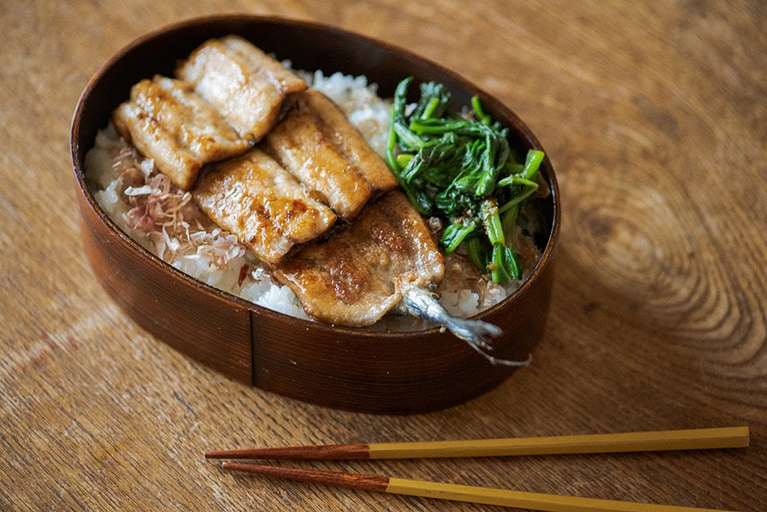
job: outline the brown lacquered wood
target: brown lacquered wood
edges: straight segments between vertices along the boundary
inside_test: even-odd
[[[762,0],[626,2],[407,0],[117,0],[46,2],[39,0],[1,0],[0,5],[0,177],[0,511],[223,511],[500,512],[500,508],[223,474],[202,452],[210,448],[521,437],[749,426],[752,441],[748,449],[470,459],[311,461],[305,467],[537,492],[742,511],[762,511],[767,500],[767,237],[766,135],[767,131],[767,14]],[[482,395],[452,407],[424,414],[365,414],[315,405],[252,386],[250,355],[239,379],[183,354],[137,323],[100,282],[108,279],[119,288],[119,277],[97,276],[87,256],[70,149],[72,118],[80,95],[98,68],[137,37],[191,17],[238,12],[329,24],[408,49],[460,74],[518,114],[540,139],[559,178],[562,220],[547,325],[531,363]],[[131,250],[96,233],[88,243],[118,255]],[[427,363],[441,364],[446,354],[415,347]],[[225,362],[228,350],[251,350],[233,343],[208,357]],[[221,306],[218,314],[238,318],[238,309]],[[102,91],[115,99],[125,91]]]
[[[449,86],[456,105],[468,105],[472,96],[481,95],[487,112],[509,127],[512,149],[522,157],[530,148],[543,149],[529,128],[507,107],[451,71],[397,47],[348,32],[318,24],[263,17],[223,15],[186,21],[143,36],[115,55],[90,80],[75,111],[72,130],[72,154],[77,182],[86,252],[97,276],[113,299],[146,330],[190,357],[231,377],[286,396],[330,407],[368,412],[402,414],[435,410],[462,403],[491,389],[513,373],[514,368],[501,365],[494,366],[460,340],[436,327],[392,332],[343,328],[291,318],[211,289],[171,268],[130,241],[100,209],[86,183],[83,157],[93,144],[97,130],[106,126],[111,111],[122,101],[129,86],[144,77],[171,73],[175,63],[209,38],[230,34],[246,37],[265,51],[292,62],[295,67],[366,75],[384,97],[390,97],[399,80],[412,75],[419,81],[435,80]],[[543,335],[550,301],[553,263],[560,225],[558,184],[548,158],[541,167],[552,193],[540,206],[549,224],[541,241],[542,258],[522,289],[505,301],[478,316],[503,328],[503,335],[494,340],[496,357],[525,361]]]
[[[102,285],[119,306],[123,308],[144,328],[178,350],[192,355],[201,362],[247,384],[251,382],[250,316],[246,307],[232,303],[228,297],[213,293],[209,288],[192,280],[169,279],[167,268],[148,255],[128,237],[108,227],[96,213],[95,205],[83,196],[79,196],[84,250]],[[180,319],[174,311],[197,311]],[[143,254],[140,259],[135,254]]]

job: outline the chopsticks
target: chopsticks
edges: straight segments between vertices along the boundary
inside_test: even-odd
[[[683,507],[557,495],[443,483],[339,472],[237,463],[224,462],[221,467],[224,469],[286,479],[374,492],[414,496],[552,512],[729,512],[720,510]]]
[[[447,441],[316,445],[206,451],[204,457],[212,459],[267,459],[324,460],[438,458],[465,457],[486,457],[604,453],[732,448],[746,447],[749,443],[749,427],[724,427],[718,428],[582,435]]]
[[[360,459],[470,457],[573,454],[735,448],[747,447],[749,443],[749,427],[727,427],[723,428],[608,434],[432,442],[320,445],[207,451],[204,457],[214,459]],[[231,462],[223,462],[222,468],[227,470],[369,491],[529,509],[552,512],[727,512],[717,510],[568,496],[414,480],[382,476]]]

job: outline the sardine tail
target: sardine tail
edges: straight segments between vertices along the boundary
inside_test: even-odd
[[[513,361],[496,357],[491,354],[493,347],[491,339],[498,336],[502,333],[501,328],[491,323],[480,320],[459,318],[449,314],[439,302],[437,296],[425,289],[414,286],[410,286],[403,290],[403,302],[406,310],[411,314],[440,325],[448,330],[454,335],[465,342],[494,365],[517,366],[525,366],[531,363],[531,356],[523,361]]]

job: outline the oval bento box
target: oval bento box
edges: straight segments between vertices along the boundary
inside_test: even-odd
[[[459,404],[496,387],[515,371],[514,367],[491,364],[464,342],[436,327],[408,331],[344,328],[283,315],[213,288],[179,271],[152,255],[117,227],[97,203],[85,180],[84,154],[93,147],[97,131],[105,127],[113,110],[128,97],[131,85],[155,74],[171,74],[175,64],[207,39],[232,34],[240,35],[280,59],[289,59],[295,68],[366,76],[383,97],[391,96],[398,81],[412,75],[416,82],[432,80],[446,84],[457,105],[467,105],[473,95],[480,95],[488,112],[510,129],[510,143],[518,155],[532,148],[543,149],[531,130],[507,107],[451,71],[407,51],[348,31],[308,22],[244,15],[220,15],[183,21],[139,37],[101,66],[85,87],[73,117],[71,143],[84,251],[98,280],[123,311],[153,336],[210,368],[243,383],[298,400],[339,409],[382,414],[406,414],[427,412]],[[501,327],[504,333],[495,340],[494,356],[515,360],[526,359],[544,335],[553,279],[553,263],[560,222],[558,185],[548,157],[540,169],[552,192],[542,205],[547,225],[541,244],[542,255],[530,277],[509,298],[476,316]],[[205,382],[188,382],[188,386],[204,386]]]

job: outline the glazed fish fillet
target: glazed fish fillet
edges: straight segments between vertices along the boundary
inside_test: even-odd
[[[242,243],[248,246],[261,261],[269,265],[277,264],[296,244],[302,244],[322,236],[335,222],[336,216],[330,208],[310,196],[306,189],[287,171],[260,149],[254,149],[240,157],[225,162],[203,176],[199,184],[192,192],[195,202],[217,225],[235,234]]]
[[[364,139],[332,102],[319,91],[312,90],[293,97],[282,119],[264,139],[266,150],[304,184],[321,195],[326,203],[343,219],[353,219],[369,200],[378,193],[397,187],[396,179],[381,158],[372,150]]]
[[[441,281],[444,275],[443,259],[422,219],[401,191],[392,191],[367,207],[347,229],[333,234],[325,241],[308,245],[286,260],[275,269],[275,277],[295,291],[307,313],[318,320],[333,324],[357,327],[372,325],[402,300],[404,294],[412,287],[426,288]]]
[[[297,101],[282,120],[264,139],[265,147],[269,153],[308,187],[318,193],[329,206],[342,218],[350,219],[356,216],[371,196],[372,189],[366,180],[360,175],[323,130],[322,125],[316,115],[306,107],[306,102]]]
[[[398,186],[397,179],[382,158],[372,148],[360,131],[349,122],[345,113],[329,98],[318,90],[310,90],[300,96],[300,100],[313,112],[323,131],[329,138],[330,142],[338,148],[347,160],[371,187],[374,195],[391,190]]]
[[[119,133],[130,142],[145,156],[153,159],[158,168],[170,178],[173,183],[186,191],[195,183],[200,169],[204,164],[242,154],[250,147],[249,143],[239,137],[237,133],[218,112],[195,93],[191,85],[185,82],[156,75],[152,80],[144,79],[132,87],[129,100],[120,105],[113,114],[113,122]]]
[[[242,137],[253,142],[260,140],[272,127],[276,121],[284,98],[288,94],[305,90],[308,85],[295,74],[248,41],[238,36],[231,35],[218,39],[209,40],[194,51],[187,60],[177,66],[176,73],[179,78],[194,84],[196,92],[223,114]]]

